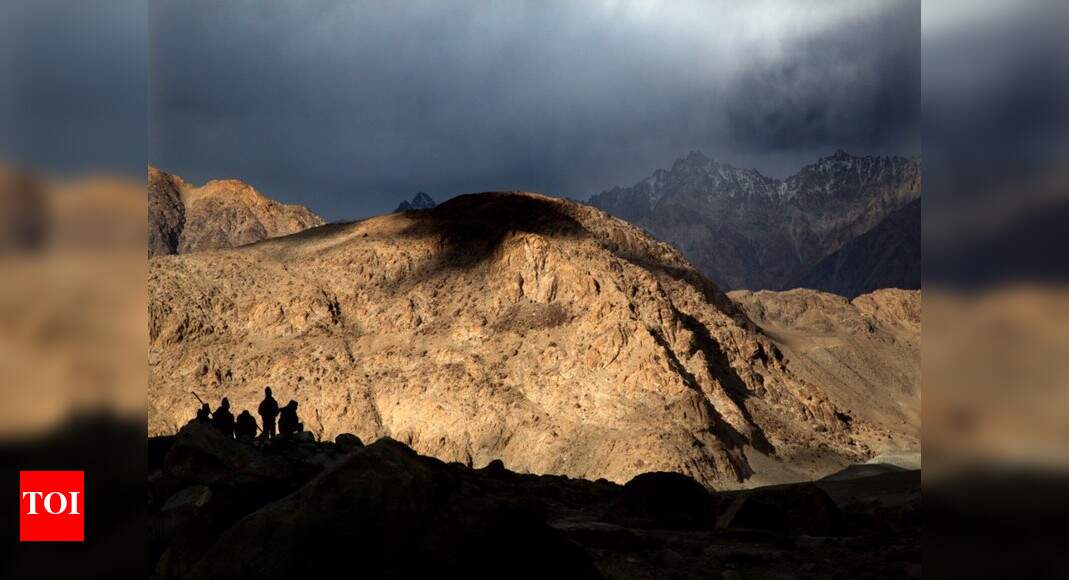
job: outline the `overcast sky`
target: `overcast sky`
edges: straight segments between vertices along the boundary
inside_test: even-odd
[[[349,0],[154,0],[149,4],[150,82],[149,160],[194,182],[220,177],[239,177],[279,200],[305,204],[332,221],[391,211],[399,201],[422,189],[440,201],[458,193],[499,189],[527,189],[582,199],[615,185],[629,185],[695,148],[723,161],[782,177],[839,147],[858,154],[920,154],[920,2],[914,0],[795,2],[582,1],[480,2],[449,1],[357,2]]]

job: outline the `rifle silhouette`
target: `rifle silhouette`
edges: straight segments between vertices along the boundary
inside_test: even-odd
[[[190,391],[191,393],[197,400],[202,406],[207,404],[199,397],[195,391]],[[209,416],[214,415],[211,411],[209,405]]]

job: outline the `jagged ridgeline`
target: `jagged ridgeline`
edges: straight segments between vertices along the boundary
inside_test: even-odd
[[[741,169],[711,159],[696,151],[675,162],[669,170],[661,169],[629,188],[617,187],[592,197],[590,203],[645,229],[680,249],[701,271],[726,289],[788,289],[798,286],[840,291],[852,296],[887,286],[919,289],[920,220],[892,219],[884,225],[880,239],[895,245],[856,244],[843,256],[821,262],[865,233],[879,226],[921,195],[920,159],[897,157],[857,157],[838,150],[782,180],[768,177],[753,169]]]
[[[707,485],[726,487],[819,476],[882,451],[881,443],[900,437],[886,426],[858,415],[794,371],[780,349],[723,293],[670,246],[591,206],[534,194],[513,192],[463,195],[427,211],[389,214],[350,224],[332,224],[238,248],[150,260],[150,343],[149,434],[175,433],[196,408],[190,389],[215,400],[228,395],[235,410],[255,408],[266,384],[282,399],[298,399],[306,427],[325,439],[349,431],[368,442],[389,435],[422,453],[479,467],[500,458],[514,470],[625,482],[639,473],[662,470],[688,474]]]
[[[418,192],[410,201],[408,200],[402,201],[394,211],[399,212],[418,210],[431,209],[437,206],[437,204],[426,192]]]

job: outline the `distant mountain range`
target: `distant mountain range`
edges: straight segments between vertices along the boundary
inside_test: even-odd
[[[402,201],[394,211],[394,213],[416,210],[432,209],[436,207],[437,203],[425,192],[418,192],[412,199],[411,201]]]
[[[817,288],[857,289],[870,286],[866,281],[885,280],[915,288],[910,281],[919,279],[920,262],[909,263],[910,247],[919,245],[919,222],[900,219],[888,223],[881,238],[902,245],[903,258],[891,258],[888,253],[899,249],[873,246],[871,240],[849,250],[849,265],[836,267],[822,262],[921,196],[920,159],[899,157],[857,157],[840,150],[782,180],[765,176],[753,169],[741,169],[713,160],[696,151],[675,162],[669,170],[661,169],[629,188],[617,187],[591,197],[589,203],[646,229],[655,236],[676,246],[704,273],[725,289],[787,289],[803,282]],[[891,265],[899,271],[893,275],[880,272]],[[845,255],[832,260],[846,260]]]
[[[818,289],[851,298],[883,288],[919,289],[921,282],[921,199],[918,198],[888,216],[875,227],[847,243],[837,251],[826,257],[791,286]]]
[[[325,223],[323,219],[304,206],[283,204],[262,195],[247,183],[232,179],[210,181],[199,187],[185,182],[182,178],[150,166],[148,170],[149,232],[149,257],[239,246],[275,237],[296,233]]]

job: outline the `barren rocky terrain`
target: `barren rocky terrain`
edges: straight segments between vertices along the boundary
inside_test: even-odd
[[[306,426],[321,439],[352,431],[366,441],[389,436],[424,454],[477,467],[499,458],[514,470],[625,482],[649,470],[679,472],[717,489],[819,477],[898,447],[911,426],[865,412],[865,391],[898,388],[880,383],[881,372],[855,382],[838,367],[802,359],[818,355],[759,325],[670,246],[593,207],[538,195],[512,192],[461,196],[430,210],[387,215],[349,224],[332,224],[238,248],[152,258],[149,273],[150,331],[149,434],[174,434],[196,409],[191,389],[209,401],[228,396],[236,409],[255,409],[267,384],[281,401],[298,400]],[[862,296],[853,305],[833,302],[835,324],[863,325],[886,316],[881,301],[869,306]],[[859,354],[884,344],[907,350],[909,345],[865,339],[856,343]]]
[[[238,180],[212,180],[199,187],[191,185],[179,177],[150,166],[148,170],[149,214],[149,256],[194,252],[204,250],[239,246],[269,238],[295,233],[325,223],[321,218],[303,206],[281,204],[264,196],[247,184]]]
[[[883,289],[849,300],[837,295],[811,290],[798,289],[784,292],[759,291],[734,291],[728,294],[784,353],[789,371],[820,387],[837,406],[851,410],[852,416],[879,425],[887,431],[887,439],[872,446],[885,459],[919,469],[921,411],[920,368],[921,294],[918,290]]]

